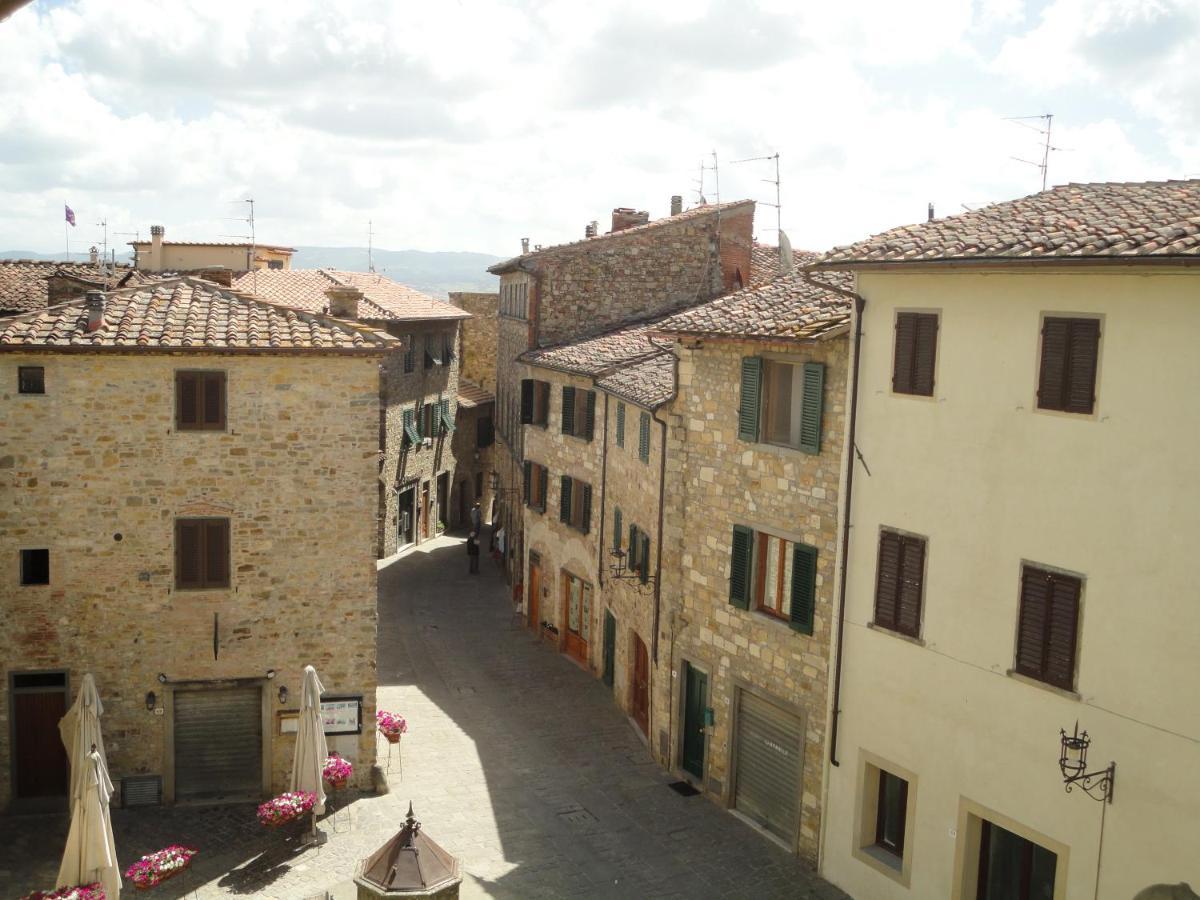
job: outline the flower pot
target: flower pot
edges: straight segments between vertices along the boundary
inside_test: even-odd
[[[401,733],[382,732],[389,744],[396,744],[400,742]]]
[[[345,779],[340,779],[334,780],[326,779],[326,782],[332,790],[340,790],[346,788],[349,778]]]

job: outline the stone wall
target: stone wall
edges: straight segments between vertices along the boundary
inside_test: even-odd
[[[469,511],[474,502],[480,502],[483,523],[489,522],[491,505],[494,494],[490,484],[494,465],[495,443],[481,448],[478,444],[479,421],[483,419],[492,420],[494,433],[494,403],[487,403],[472,407],[459,406],[456,421],[456,429],[452,441],[452,452],[455,462],[454,483],[451,495],[451,512],[447,524],[454,528],[465,528],[470,518],[462,514],[463,510]]]
[[[449,302],[471,314],[472,318],[461,324],[461,376],[478,384],[488,391],[494,393],[496,389],[496,365],[498,341],[498,293],[449,292]]]
[[[655,708],[666,711],[678,704],[681,687],[676,676],[685,661],[706,672],[715,722],[708,730],[705,788],[715,800],[731,807],[732,716],[737,688],[747,689],[804,717],[806,729],[798,852],[815,864],[818,847],[830,647],[833,623],[839,480],[845,418],[847,340],[840,338],[814,345],[707,342],[699,349],[679,348],[679,395],[671,407],[671,444],[668,457],[668,495],[663,566],[664,597],[672,602],[662,624],[673,653],[669,664],[657,669]],[[826,364],[820,455],[738,439],[741,357],[776,353],[798,361],[820,361]],[[762,612],[741,610],[729,604],[729,574],[732,528],[737,523],[818,548],[817,587],[813,635],[805,635]],[[655,717],[656,750],[666,743],[667,718]],[[663,763],[678,766],[679,747],[669,745]],[[668,734],[678,736],[678,724]]]
[[[514,583],[520,581],[520,560],[522,556],[522,515],[520,503],[521,467],[523,456],[523,439],[519,413],[520,401],[520,381],[525,375],[526,367],[516,359],[531,346],[531,326],[530,321],[502,315],[498,319],[495,420],[497,437],[494,459],[501,490],[498,498],[496,524],[504,527],[508,546],[505,574]],[[516,274],[504,276],[504,282],[529,277]],[[535,286],[530,284],[531,305],[534,301]]]
[[[424,368],[424,343],[427,335],[432,335],[440,349],[442,335],[450,335],[456,348],[458,321],[389,323],[387,330],[390,334],[414,342],[414,367],[411,373],[404,373],[402,352],[389,359],[384,382],[386,413],[381,440],[384,450],[380,463],[379,499],[382,515],[379,521],[379,557],[391,556],[399,549],[400,490],[415,485],[418,509],[422,491],[427,485],[430,493],[430,518],[428,536],[434,536],[436,524],[448,510],[436,510],[437,480],[444,475],[447,485],[447,499],[454,479],[454,456],[451,451],[451,438],[443,433],[433,437],[428,445],[406,448],[403,433],[403,411],[447,398],[452,422],[456,417],[460,354],[456,351],[453,360]],[[416,543],[426,538],[424,521],[419,524]]]
[[[216,355],[10,354],[0,356],[6,444],[0,454],[0,560],[0,598],[5,620],[0,642],[3,672],[67,670],[71,702],[85,672],[94,674],[105,708],[102,723],[113,780],[137,773],[166,774],[171,686],[158,682],[158,672],[170,680],[247,679],[265,688],[271,790],[286,788],[295,738],[278,732],[276,712],[297,706],[302,666],[313,664],[330,694],[363,694],[363,735],[331,738],[331,745],[355,762],[357,787],[369,789],[375,756],[376,614],[375,556],[379,434],[379,357]],[[175,588],[174,520],[190,516],[222,516],[231,519],[231,589],[182,591]],[[182,367],[223,370],[228,384],[228,431],[175,432],[175,371]],[[50,585],[20,586],[19,549],[49,548]],[[45,395],[15,394],[18,365],[45,366]],[[11,772],[9,692],[0,692],[0,771]],[[147,711],[145,697],[153,690],[166,716]],[[0,778],[0,807],[10,798],[10,780]],[[286,708],[274,698],[282,685],[291,691]],[[214,659],[214,613],[220,618]]]

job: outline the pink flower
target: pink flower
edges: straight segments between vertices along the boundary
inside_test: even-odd
[[[380,710],[376,715],[378,729],[386,735],[399,735],[407,732],[408,728],[406,720],[401,716],[386,711]]]
[[[257,810],[257,816],[261,824],[265,826],[273,826],[280,825],[298,818],[312,809],[315,803],[315,793],[299,790],[298,792],[286,792],[260,805]]]
[[[331,752],[323,767],[323,779],[331,783],[339,783],[348,781],[353,772],[353,765],[336,752]]]
[[[188,867],[197,850],[179,845],[172,845],[143,857],[125,870],[125,877],[129,879],[138,887],[153,887]]]
[[[106,900],[106,894],[99,883],[90,883],[90,884],[58,889],[50,892],[40,891],[35,891],[22,897],[21,900]]]

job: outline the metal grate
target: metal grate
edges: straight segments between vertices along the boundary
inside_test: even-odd
[[[126,777],[121,780],[121,788],[122,806],[126,808],[148,806],[159,806],[162,802],[162,778],[158,775],[142,775]]]

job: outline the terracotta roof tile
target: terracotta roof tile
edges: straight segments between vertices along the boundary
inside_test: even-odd
[[[662,351],[631,364],[620,367],[611,373],[596,380],[597,387],[606,392],[652,410],[669,402],[675,396],[675,356],[669,351]]]
[[[895,228],[851,245],[835,248],[816,261],[819,268],[867,263],[900,263],[946,260],[971,260],[1026,261],[1047,259],[1200,258],[1200,179],[1152,182],[1067,184],[1044,192],[925,223]]]
[[[571,342],[528,351],[519,356],[520,361],[533,365],[579,375],[592,376],[600,374],[612,368],[663,351],[663,343],[654,343],[650,337],[650,323],[662,320],[661,316],[656,319],[624,324],[601,333]]]
[[[52,261],[28,260],[0,260],[0,310],[15,311],[28,311],[46,307],[48,303],[48,279],[51,275],[60,274],[95,283],[98,287],[106,286],[106,275],[101,267],[87,263],[67,263]],[[121,279],[130,275],[133,270],[127,265],[117,265],[112,276],[107,278],[107,284],[113,286]]]
[[[218,247],[231,247],[251,249],[251,248],[292,253],[296,252],[296,248],[280,245],[273,245],[261,243],[235,242],[178,241],[164,241],[162,246],[166,247],[177,246]],[[153,243],[149,240],[140,240],[126,243],[136,248],[151,247]]]
[[[457,399],[459,407],[472,408],[490,403],[494,403],[495,399],[494,395],[476,383],[460,376],[458,383]]]
[[[364,294],[359,309],[359,318],[365,320],[453,320],[470,318],[469,313],[377,274],[352,272],[330,269],[285,269],[281,270],[260,270],[255,273],[246,273],[234,279],[233,288],[270,302],[318,313],[328,311],[328,299],[324,292],[329,287],[348,286],[357,288]]]
[[[397,340],[380,331],[246,297],[203,280],[183,277],[107,292],[103,324],[95,332],[87,332],[86,297],[0,321],[0,350],[53,349],[212,351],[260,351],[267,352],[312,351],[381,353],[402,346]]]

